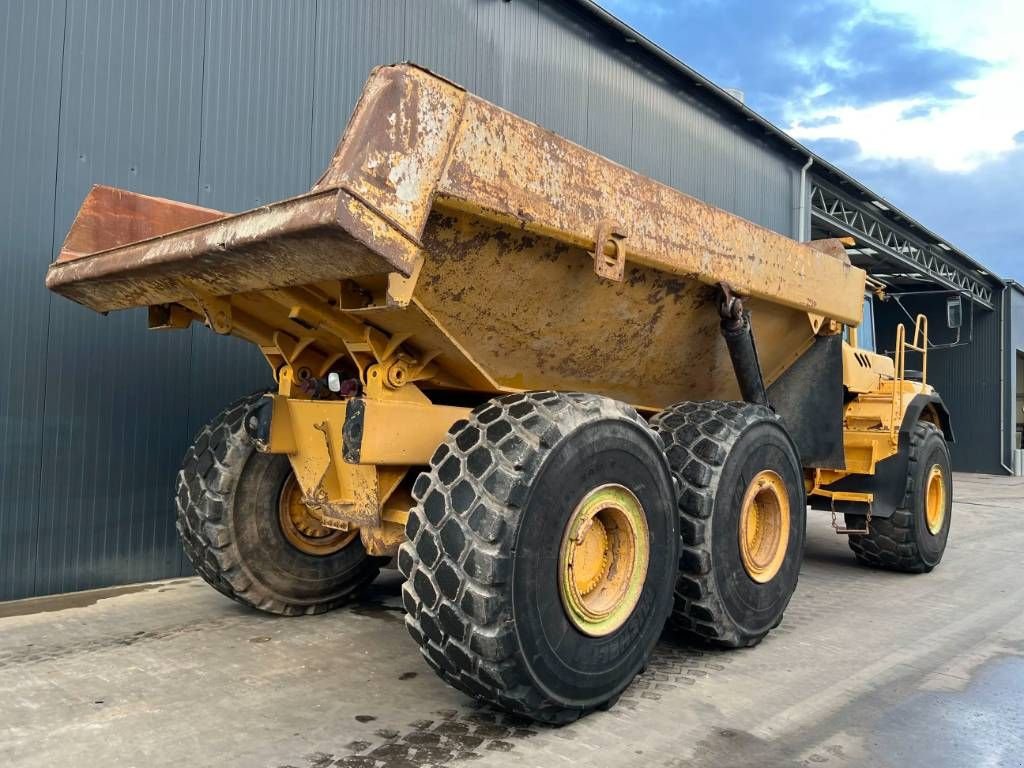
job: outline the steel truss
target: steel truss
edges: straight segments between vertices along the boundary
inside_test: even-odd
[[[811,181],[811,211],[812,217],[832,226],[857,239],[859,246],[871,245],[886,260],[970,297],[991,310],[993,290],[971,274],[972,268],[955,265],[940,255],[938,246],[928,244],[899,230],[894,226],[816,180]]]

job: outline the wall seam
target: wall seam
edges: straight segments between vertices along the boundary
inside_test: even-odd
[[[56,145],[53,174],[54,182],[51,216],[51,241],[50,258],[53,259],[56,245],[57,202],[61,149],[61,120],[63,112],[63,101],[68,23],[68,1],[64,0],[60,71],[60,81],[58,89],[57,112],[57,128],[55,134]],[[37,472],[35,522],[33,537],[33,546],[35,553],[33,560],[32,593],[38,594],[40,529],[42,514],[41,502],[44,471],[44,446],[47,405],[47,393],[49,376],[43,375],[39,432],[40,453]],[[47,315],[45,329],[45,347],[43,357],[43,365],[48,367],[52,326],[53,293],[47,291]]]
[[[209,33],[209,0],[203,0],[203,53],[200,65],[200,104],[197,161],[196,192],[195,201],[197,205],[201,204],[200,198],[202,179],[202,157],[205,116],[205,71]],[[185,417],[183,421],[183,444],[188,446],[191,436],[192,399],[191,395],[194,371],[193,367],[196,327],[193,322],[189,327],[189,337],[187,351],[187,360],[188,372],[187,376],[188,388],[185,399]],[[183,549],[179,547],[178,570],[179,575],[185,575],[191,570],[187,566],[187,558]]]
[[[314,132],[316,108],[316,96],[317,76],[318,45],[317,47],[319,24],[320,0],[315,0],[312,34],[312,59],[311,82],[309,139],[309,147],[307,155],[307,176],[311,188],[316,178],[313,173],[315,144],[314,139]]]

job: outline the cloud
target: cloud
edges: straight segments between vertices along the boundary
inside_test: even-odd
[[[1020,178],[1024,178],[1024,145],[998,159],[983,163],[971,172],[943,172],[923,162],[902,160],[891,161],[859,160],[847,156],[840,164],[845,170],[932,229],[1001,276],[1024,282],[1024,239],[1018,210],[1022,199]],[[832,149],[831,139],[827,145],[811,144],[815,150],[825,154]]]
[[[1024,169],[1024,50],[1019,39],[1024,25],[1024,4],[1018,0],[775,0],[662,0],[650,6],[640,0],[604,0],[604,4],[663,47],[722,86],[744,90],[747,103],[834,163],[996,271],[1024,282],[1024,229],[1020,215]]]
[[[827,106],[861,106],[885,99],[954,98],[959,95],[954,83],[978,76],[986,67],[984,60],[929,42],[904,14],[867,12],[862,2],[851,0],[821,0],[812,3],[795,0],[725,0],[675,3],[671,8],[664,2],[644,3],[639,0],[605,0],[609,9],[624,16],[644,33],[723,86],[740,88],[757,99],[757,106],[774,119],[782,121],[794,103],[806,110]]]
[[[976,5],[997,4],[1006,15],[984,25],[976,17],[985,15],[985,9],[972,10],[968,21],[962,4],[958,15],[949,0],[885,0],[900,12],[880,9],[881,0],[713,0],[645,3],[640,0],[606,0],[611,10],[621,13],[646,34],[721,85],[743,90],[748,103],[803,141],[833,139],[858,142],[866,159],[922,161],[945,171],[968,171],[1016,147],[1014,136],[1024,127],[1024,100],[1013,96],[1024,92],[1024,58],[1015,33],[998,29],[1001,24],[1011,29],[1024,27],[1024,2],[1011,7],[1001,0],[977,0]],[[932,11],[932,1],[942,6],[939,12]]]

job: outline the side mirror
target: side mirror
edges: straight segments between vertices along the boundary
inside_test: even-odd
[[[963,314],[961,297],[959,295],[948,298],[946,304],[947,326],[951,329],[959,329],[962,323],[962,314]]]

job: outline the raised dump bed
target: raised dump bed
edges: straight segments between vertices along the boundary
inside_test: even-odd
[[[101,186],[90,191],[46,280],[51,289],[99,312],[146,305],[152,328],[183,328],[195,320],[258,345],[274,372],[277,391],[232,406],[196,439],[179,478],[178,511],[184,545],[198,571],[222,592],[250,605],[285,614],[327,610],[356,592],[399,547],[410,631],[438,673],[463,690],[541,719],[563,722],[615,698],[644,664],[668,614],[683,631],[730,646],[756,643],[780,618],[795,586],[804,527],[805,492],[847,505],[848,519],[890,519],[897,503],[876,504],[875,467],[895,458],[903,492],[915,422],[942,426],[945,410],[927,385],[908,382],[890,360],[862,351],[855,386],[842,328],[859,323],[866,281],[836,240],[804,245],[692,198],[599,156],[411,64],[375,69],[328,168],[308,194],[235,215]],[[916,554],[911,565],[930,568],[940,555],[948,524],[949,472],[942,432],[922,427],[939,478],[931,499],[942,514],[933,553]],[[857,541],[873,541],[866,523]]]

